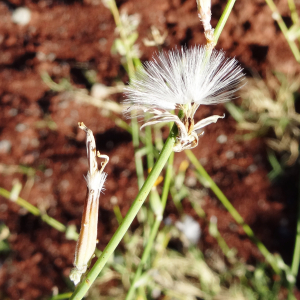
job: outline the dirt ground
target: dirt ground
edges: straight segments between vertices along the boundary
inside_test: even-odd
[[[79,88],[91,88],[82,74],[87,70],[94,70],[97,75],[97,81],[106,85],[115,85],[117,81],[128,79],[117,55],[111,53],[112,43],[116,37],[114,21],[109,11],[100,0],[71,1],[33,0],[13,0],[0,2],[0,93],[1,97],[0,124],[0,141],[8,141],[9,147],[0,147],[0,163],[7,165],[23,165],[36,169],[33,185],[29,177],[23,174],[7,172],[6,168],[1,167],[0,186],[10,191],[17,178],[24,186],[20,196],[47,212],[52,217],[67,225],[74,224],[79,228],[86,189],[83,176],[87,171],[85,135],[77,126],[78,121],[83,121],[95,133],[98,150],[110,156],[110,162],[106,168],[108,175],[105,194],[100,197],[99,247],[102,251],[117,227],[110,199],[115,196],[124,216],[138,191],[133,158],[134,154],[130,135],[115,125],[114,121],[103,111],[92,106],[80,104],[52,91],[41,79],[41,74],[46,71],[56,83],[63,78],[69,78],[72,84]],[[271,252],[279,252],[289,264],[294,245],[297,193],[297,178],[290,176],[271,184],[267,178],[270,168],[266,158],[266,150],[262,139],[240,142],[236,140],[237,131],[235,122],[223,106],[202,107],[197,114],[197,118],[226,112],[226,118],[207,128],[197,148],[193,151],[217,184]],[[0,299],[36,299],[51,295],[54,285],[62,292],[68,291],[65,278],[72,267],[75,242],[67,240],[65,236],[15,204],[0,196],[0,222],[6,224],[10,231],[9,243],[12,253],[9,258],[1,257],[0,282]],[[274,70],[294,74],[300,70],[268,7],[263,0],[250,1],[241,0],[236,3],[216,48],[225,50],[227,56],[235,56],[241,63],[248,75],[256,71],[263,77],[269,72]],[[143,60],[150,59],[155,47],[145,47],[141,39],[150,37],[150,26],[155,25],[160,31],[168,33],[163,48],[168,49],[182,45],[190,46],[205,43],[202,27],[198,19],[195,0],[131,0],[117,2],[120,10],[132,14],[138,13],[142,20],[138,28],[139,34],[138,42]],[[203,208],[208,216],[217,216],[219,229],[229,246],[237,248],[239,256],[251,264],[263,259],[261,254],[214,196],[210,193],[205,199]],[[201,224],[203,232],[200,245],[201,250],[212,249],[220,251],[214,239],[209,235],[206,222],[198,219],[188,202],[184,201],[185,211],[195,217]],[[19,6],[25,6],[31,10],[31,19],[28,25],[23,26],[12,23],[12,11]],[[212,1],[212,23],[215,27],[224,8],[226,1]],[[277,4],[287,24],[291,23],[285,1],[279,0]],[[185,153],[175,155],[175,167],[185,158]],[[219,135],[227,135],[227,142],[223,144],[216,142]],[[191,188],[201,187],[196,181],[189,180]],[[167,207],[166,214],[175,212],[170,202]],[[187,174],[187,178],[194,178],[192,167]],[[119,102],[123,99],[121,93],[113,99]],[[295,175],[292,169],[287,174]],[[57,128],[49,126],[55,122]]]

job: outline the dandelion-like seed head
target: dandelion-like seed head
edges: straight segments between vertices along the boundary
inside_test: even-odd
[[[127,99],[124,102],[127,107],[125,114],[130,117],[130,111],[137,111],[139,115],[146,112],[152,113],[154,116],[143,125],[142,127],[162,122],[175,122],[179,130],[179,134],[175,146],[173,150],[178,152],[186,149],[192,149],[198,145],[198,138],[201,133],[203,127],[215,122],[225,116],[211,116],[194,124],[194,115],[200,105],[206,105],[215,104],[228,101],[232,99],[235,91],[240,88],[240,83],[244,75],[236,59],[226,59],[223,51],[213,50],[210,56],[208,56],[205,47],[196,47],[189,49],[183,48],[167,52],[162,52],[153,56],[153,60],[145,63],[144,68],[140,68],[137,72],[135,77],[125,91]],[[183,114],[182,119],[170,112],[177,109],[182,110]]]

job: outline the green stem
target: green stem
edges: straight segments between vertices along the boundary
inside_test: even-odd
[[[297,228],[296,239],[295,244],[293,257],[291,267],[291,272],[295,277],[296,278],[298,273],[300,260],[300,191],[299,189],[298,201],[298,205],[297,222]],[[299,185],[300,187],[300,184]]]
[[[210,188],[228,211],[237,223],[242,226],[243,229],[248,236],[256,245],[265,258],[269,263],[272,267],[276,273],[280,273],[273,256],[267,249],[261,241],[257,238],[252,230],[249,225],[245,223],[242,217],[229,201],[212,179],[199,162],[195,156],[190,150],[186,150],[185,152],[187,156],[198,172],[204,179]]]
[[[133,221],[144,202],[151,190],[155,182],[160,174],[172,151],[178,131],[176,125],[174,125],[157,161],[133,203],[126,215],[121,225],[120,225],[101,255],[85,278],[77,287],[70,299],[82,299],[105,265],[109,258],[112,254],[122,239],[124,235]]]
[[[300,63],[300,53],[298,48],[295,42],[290,40],[288,36],[288,29],[279,12],[273,0],[265,0],[271,10],[276,18],[274,18],[277,22],[283,34],[287,41],[294,56],[296,60],[296,61]]]
[[[300,26],[299,19],[299,15],[298,15],[296,6],[294,0],[288,0],[288,5],[291,13],[291,17],[294,25]],[[298,37],[298,44],[300,44],[300,37]]]
[[[294,0],[288,0],[288,5],[291,13],[291,17],[294,24],[298,24],[299,22],[299,18],[295,4]]]
[[[129,290],[126,296],[125,300],[129,300],[133,298],[134,290],[135,292],[136,287],[135,285],[138,280],[142,274],[142,272],[143,268],[147,261],[151,252],[153,244],[159,228],[161,222],[161,218],[156,218],[149,237],[147,245],[144,250],[142,257],[137,269]],[[173,168],[174,152],[169,157],[167,169],[164,184],[163,192],[161,202],[162,200],[162,205],[163,211],[164,211],[166,204],[170,186],[172,175]]]
[[[109,2],[109,7],[114,19],[116,25],[119,30],[120,36],[122,41],[125,48],[125,54],[128,71],[129,79],[132,80],[135,74],[135,69],[134,65],[133,58],[130,53],[131,53],[130,48],[127,41],[127,37],[124,30],[123,25],[121,21],[119,11],[115,1],[111,0]],[[139,147],[139,127],[136,118],[133,118],[131,122],[131,126],[133,146],[136,151]],[[138,182],[139,190],[144,182],[143,164],[141,157],[135,155],[135,160]]]
[[[139,129],[136,117],[131,120],[132,136],[133,145],[135,152],[135,162],[137,175],[138,181],[138,185],[139,189],[141,188],[144,183],[144,175],[143,164],[142,159],[140,155],[136,155],[139,148]]]
[[[225,8],[220,19],[221,20],[219,20],[214,32],[214,40],[215,44],[216,44],[224,27],[231,12],[236,0],[229,0],[227,3]]]
[[[127,39],[120,17],[119,11],[115,1],[113,0],[109,0],[109,7],[113,16],[114,20],[116,25],[119,30],[121,39],[125,48],[126,52],[125,57],[126,55],[126,59],[128,70],[128,74],[130,79],[132,79],[134,75],[135,71],[133,60],[130,54],[131,53],[129,48],[128,46]]]
[[[16,201],[11,201],[13,202],[24,208],[31,213],[36,216],[40,216],[43,221],[52,227],[61,232],[65,232],[67,231],[67,227],[58,221],[51,217],[46,214],[43,213],[36,207],[20,197],[18,197]],[[9,200],[10,200],[10,192],[5,189],[0,187],[0,195],[4,197]],[[78,235],[72,239],[77,240],[78,239]]]
[[[69,293],[60,294],[52,297],[48,300],[59,300],[68,299],[71,295],[72,293],[69,292]]]
[[[154,157],[153,152],[154,152],[152,140],[152,135],[151,128],[150,126],[146,126],[145,129],[145,142],[147,150],[147,163],[148,169],[151,169],[153,167],[154,161]]]
[[[147,300],[146,291],[145,293],[145,288],[144,286],[140,286],[138,289],[139,294],[137,299],[140,300]]]

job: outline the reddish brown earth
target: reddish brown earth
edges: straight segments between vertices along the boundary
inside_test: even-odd
[[[15,179],[19,179],[24,186],[20,196],[44,210],[52,217],[67,225],[76,224],[79,228],[86,188],[82,175],[87,172],[84,133],[78,129],[77,122],[82,121],[95,132],[98,150],[110,156],[110,162],[106,168],[108,174],[105,195],[101,196],[99,230],[99,249],[103,249],[116,229],[117,223],[112,210],[111,197],[116,196],[124,216],[137,192],[137,182],[130,135],[116,126],[113,120],[94,107],[75,103],[52,91],[41,80],[40,74],[45,71],[57,82],[63,78],[70,78],[73,85],[82,88],[88,85],[82,74],[83,70],[96,70],[98,82],[113,86],[117,80],[127,80],[118,55],[111,55],[111,46],[116,37],[114,21],[110,13],[99,0],[71,1],[51,1],[12,0],[0,2],[0,93],[1,97],[0,124],[0,141],[9,140],[12,148],[8,151],[1,150],[0,163],[8,165],[24,165],[35,169],[34,185],[30,186],[27,176],[18,173],[6,174],[3,169],[0,178],[0,186],[10,190]],[[215,181],[270,251],[280,253],[289,264],[293,249],[296,212],[297,181],[293,169],[287,171],[290,176],[271,185],[266,175],[270,171],[262,138],[240,143],[236,139],[235,122],[227,112],[226,118],[209,127],[194,152]],[[0,196],[0,221],[8,226],[10,231],[9,244],[11,249],[10,258],[2,257],[0,275],[1,299],[35,299],[51,295],[52,287],[57,286],[60,292],[69,291],[66,280],[72,265],[75,242],[67,240],[65,236],[15,204]],[[299,68],[267,5],[261,0],[252,1],[240,0],[236,4],[217,45],[217,49],[224,49],[228,56],[236,56],[247,72],[257,71],[263,76],[269,71],[275,70],[292,73],[299,72]],[[143,54],[142,60],[149,59],[156,48],[143,46],[142,38],[150,37],[150,26],[154,25],[162,32],[169,32],[163,48],[168,49],[176,46],[201,44],[205,43],[201,25],[197,17],[195,1],[166,0],[118,1],[119,8],[131,14],[139,13],[142,21],[138,29],[140,35],[138,43]],[[236,224],[212,193],[205,198],[204,210],[208,216],[217,216],[219,229],[229,246],[237,248],[239,257],[252,264],[264,258]],[[185,210],[200,221],[203,231],[201,250],[212,249],[220,252],[215,240],[209,235],[206,221],[197,218],[189,203],[184,201]],[[25,26],[15,25],[11,20],[12,10],[20,6],[26,6],[32,11],[31,22]],[[196,118],[226,112],[222,106],[202,107]],[[214,27],[221,14],[226,1],[213,1],[212,10]],[[39,122],[50,116],[57,126],[57,130],[41,127]],[[280,0],[278,6],[289,25],[288,10],[284,0]],[[221,133],[228,137],[227,143],[221,145],[215,140]],[[176,168],[184,158],[185,153],[175,155]],[[167,214],[176,212],[171,202],[167,206]],[[234,151],[233,159],[227,159],[228,151]],[[191,168],[187,172],[188,177],[194,176]],[[114,99],[121,102],[121,95]],[[191,188],[199,188],[198,183]]]

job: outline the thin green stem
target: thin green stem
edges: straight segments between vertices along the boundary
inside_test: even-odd
[[[70,299],[82,299],[105,265],[109,258],[112,254],[122,239],[124,235],[133,221],[148,195],[162,170],[170,155],[172,151],[178,131],[176,125],[174,125],[157,161],[133,203],[126,215],[121,225],[120,225],[101,255],[85,278],[77,287]]]
[[[224,255],[230,258],[232,252],[230,248],[227,244],[225,240],[221,235],[218,229],[217,223],[217,219],[215,218],[211,218],[210,220],[209,227],[209,231],[210,235],[214,237],[217,240],[218,244]]]
[[[138,294],[139,292],[138,299],[141,300],[147,300],[146,291],[145,293],[145,288],[144,286],[140,286],[138,289]]]
[[[161,128],[161,127],[157,125],[153,127],[154,135],[154,141],[155,147],[159,152],[163,147],[163,142]]]
[[[186,150],[185,152],[187,156],[198,172],[204,179],[206,183],[209,187],[214,193],[231,215],[238,224],[242,226],[243,229],[248,236],[256,245],[265,258],[269,263],[272,267],[276,273],[280,273],[273,256],[267,249],[261,241],[257,238],[252,230],[249,225],[245,223],[242,217],[229,201],[227,198],[215,183],[199,162],[195,156],[190,150]]]
[[[135,152],[135,162],[137,175],[138,181],[138,185],[139,189],[141,188],[144,183],[144,175],[143,164],[142,159],[140,155],[136,155],[137,150],[138,152],[139,146],[139,129],[136,117],[131,120],[132,136],[133,145]]]
[[[154,161],[154,157],[153,152],[154,152],[153,148],[152,137],[151,127],[150,126],[146,126],[145,129],[145,140],[147,151],[147,163],[148,169],[151,169],[153,167]]]
[[[148,241],[147,245],[144,250],[141,260],[135,273],[134,278],[128,291],[125,300],[133,299],[133,297],[136,287],[135,285],[139,278],[141,277],[144,265],[145,265],[151,252],[153,243],[160,225],[161,221],[156,218],[153,226],[152,227],[150,235]]]
[[[161,222],[161,218],[156,218],[149,237],[147,245],[144,250],[142,257],[137,269],[129,290],[126,296],[125,300],[129,300],[133,298],[134,290],[135,292],[136,287],[135,285],[138,280],[142,274],[142,271],[144,266],[148,260],[149,257],[153,246],[154,241],[156,236]],[[170,186],[172,176],[173,168],[174,152],[172,152],[169,158],[167,167],[162,196],[162,199],[161,199],[163,211],[164,211],[166,204]]]
[[[172,152],[169,158],[169,159],[166,171],[165,180],[162,194],[161,198],[163,210],[165,209],[168,195],[172,178],[173,170],[174,152]]]
[[[214,32],[214,40],[215,44],[217,43],[221,33],[224,27],[231,12],[236,0],[229,0],[227,3],[227,4],[217,25]]]
[[[288,0],[288,4],[291,14],[291,18],[294,24],[298,24],[299,22],[299,18],[296,7],[294,0]]]
[[[298,15],[296,6],[294,0],[288,0],[288,4],[291,14],[291,18],[293,22],[293,24],[299,27],[300,25],[299,19],[299,15]],[[300,37],[298,37],[298,42],[300,45]]]
[[[289,39],[288,34],[288,29],[279,12],[273,0],[265,0],[269,7],[273,13],[273,18],[277,21],[278,25],[280,28],[289,45],[292,52],[296,60],[296,61],[300,63],[300,53],[298,48],[295,42]]]
[[[70,297],[72,293],[71,292],[62,294],[60,294],[52,297],[48,300],[59,300],[68,299]]]
[[[11,201],[13,202],[24,208],[32,214],[36,216],[40,216],[43,221],[52,227],[61,232],[65,232],[67,231],[67,227],[58,221],[44,213],[43,213],[36,207],[20,197],[18,197],[15,201]],[[6,199],[10,200],[10,197],[11,193],[5,189],[0,187],[0,195],[6,198]],[[79,239],[78,238],[78,234],[75,234],[73,238],[75,240]]]
[[[135,75],[135,69],[133,59],[127,39],[120,16],[118,8],[114,0],[109,0],[109,7],[114,19],[116,25],[119,30],[120,36],[122,41],[125,48],[125,54],[128,74],[131,81]],[[139,141],[139,127],[136,118],[131,119],[131,128],[133,145],[135,152],[139,147],[140,142]],[[138,183],[140,189],[144,182],[143,164],[141,157],[135,155],[135,160]]]
[[[131,53],[127,42],[127,38],[125,34],[124,30],[120,17],[119,11],[115,1],[114,0],[110,0],[109,3],[109,7],[113,16],[114,20],[116,25],[119,30],[120,36],[124,46],[126,49],[125,48],[126,55],[125,53],[128,70],[128,74],[130,79],[132,79],[134,75],[135,71],[133,60],[133,59],[130,54]]]
[[[297,226],[296,239],[295,244],[293,257],[291,267],[291,272],[296,278],[298,273],[300,260],[300,191],[299,189],[298,201],[298,205],[297,222]],[[300,180],[299,182],[299,187],[300,185]]]
[[[24,208],[31,213],[36,216],[40,216],[41,214],[40,210],[36,207],[20,197],[18,197],[17,200],[13,201],[15,203]],[[9,200],[10,200],[10,197],[11,193],[5,189],[4,188],[0,188],[0,195],[4,197]]]

